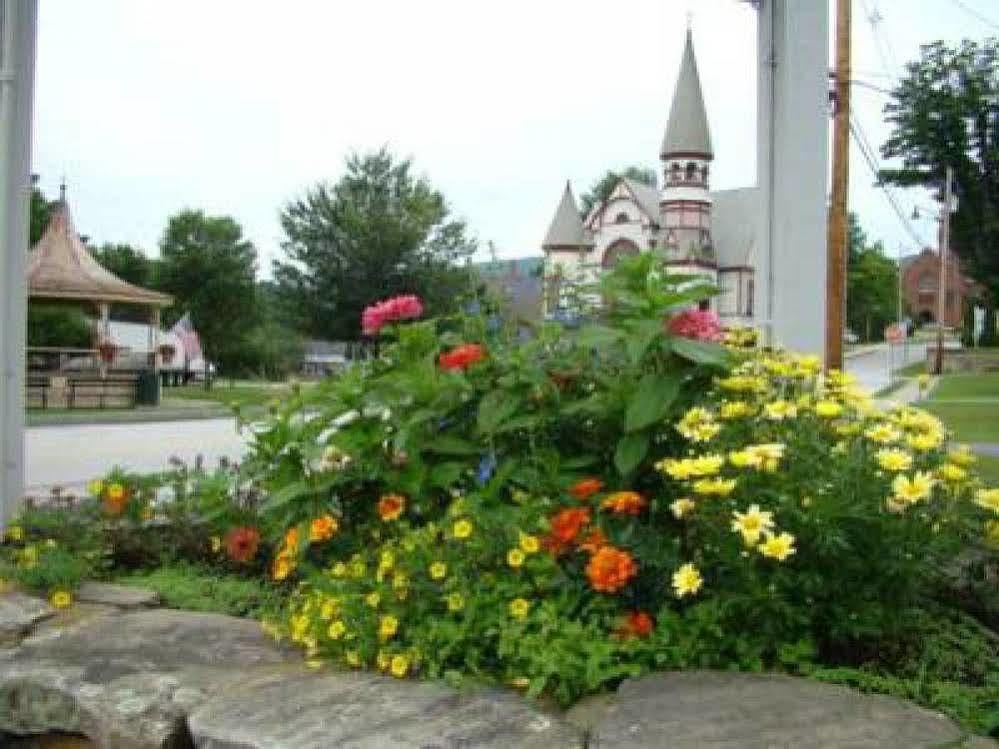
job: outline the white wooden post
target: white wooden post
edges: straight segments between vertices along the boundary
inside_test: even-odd
[[[37,0],[0,0],[0,368],[0,513],[0,526],[4,526],[17,511],[23,495],[26,296],[25,269],[29,237],[29,210],[32,185],[30,175],[31,130],[37,14]]]
[[[108,372],[108,365],[100,349],[103,345],[111,343],[110,330],[109,311],[110,305],[106,302],[100,302],[98,305],[100,322],[99,323],[98,348],[99,346],[99,375],[101,379],[105,379]]]

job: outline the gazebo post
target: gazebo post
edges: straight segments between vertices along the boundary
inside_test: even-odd
[[[99,302],[98,307],[100,320],[99,327],[98,346],[111,342],[109,316],[110,305],[106,302]],[[105,379],[107,375],[107,363],[103,355],[99,356],[100,362],[100,367],[99,372],[101,379]]]
[[[161,309],[157,305],[151,308],[150,323],[150,346],[153,356],[152,362],[153,370],[156,375],[158,381],[161,362],[161,356],[159,350],[160,343]]]

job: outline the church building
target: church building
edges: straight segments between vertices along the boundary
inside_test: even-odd
[[[700,276],[719,286],[724,293],[703,303],[716,311],[724,323],[745,325],[753,323],[756,207],[757,201],[755,188],[710,192],[710,181],[713,152],[710,131],[691,35],[688,29],[681,66],[659,154],[659,189],[630,178],[621,178],[606,200],[594,206],[587,217],[581,216],[570,185],[566,186],[542,246],[545,258],[545,317],[559,317],[574,307],[575,288],[596,281],[602,271],[613,267],[622,257],[643,252],[659,253],[674,273]]]

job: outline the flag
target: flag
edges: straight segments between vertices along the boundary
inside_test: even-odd
[[[178,337],[184,349],[187,362],[191,362],[202,358],[203,355],[199,338],[195,330],[190,317],[190,313],[185,313],[175,324],[171,329],[170,332]]]

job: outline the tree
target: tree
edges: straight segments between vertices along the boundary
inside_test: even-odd
[[[274,263],[274,275],[279,293],[298,321],[301,331],[322,339],[353,340],[359,336],[362,308],[380,299],[400,293],[415,293],[424,300],[427,316],[454,310],[462,294],[471,289],[471,274],[465,265],[477,246],[467,235],[466,223],[452,218],[444,196],[424,178],[413,177],[410,160],[397,160],[383,149],[366,155],[353,154],[346,160],[346,172],[335,185],[320,183],[286,206],[280,217],[286,240],[282,246],[288,259]]]
[[[847,312],[847,325],[865,341],[880,340],[887,325],[897,319],[897,298],[898,268],[895,262],[885,256],[883,244],[879,241],[869,245],[867,235],[863,230],[855,213],[850,212],[848,219]]]
[[[886,119],[893,125],[893,132],[882,148],[883,157],[901,159],[901,167],[883,169],[880,176],[884,182],[904,186],[920,185],[938,189],[942,186],[946,167],[953,166],[960,208],[952,217],[950,246],[963,262],[963,269],[989,290],[994,304],[999,297],[999,115],[999,39],[993,38],[980,42],[965,40],[956,48],[937,42],[922,46],[920,59],[907,64],[905,75],[893,90],[885,109]]]
[[[170,218],[160,244],[160,261],[157,287],[175,297],[172,313],[175,318],[189,311],[194,325],[198,331],[206,359],[217,364],[221,372],[230,372],[244,360],[243,349],[252,330],[256,325],[258,311],[255,282],[257,254],[253,244],[246,239],[239,224],[228,216],[210,217],[200,210],[184,210]]]
[[[36,187],[32,187],[30,205],[29,246],[32,247],[38,242],[49,222],[51,214],[51,207],[41,190]]]
[[[155,262],[147,257],[142,250],[125,243],[111,243],[107,242],[96,248],[88,248],[95,259],[105,268],[123,280],[142,287],[148,288],[154,285],[154,270]]]
[[[605,175],[596,181],[589,190],[581,195],[580,211],[584,219],[588,216],[593,207],[608,199],[617,183],[623,178],[628,178],[653,187],[657,187],[657,174],[655,170],[637,166],[630,166],[619,172],[607,171]]]

